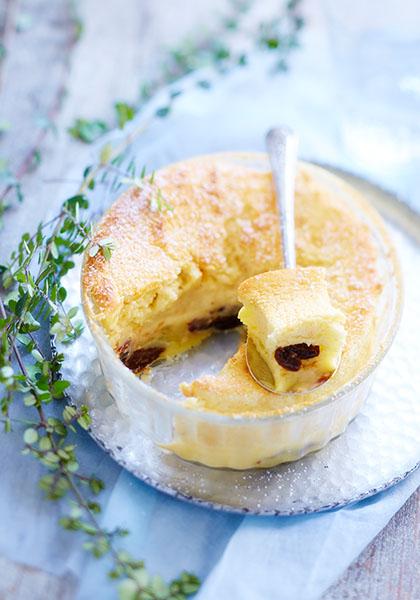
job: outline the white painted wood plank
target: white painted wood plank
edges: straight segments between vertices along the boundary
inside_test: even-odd
[[[322,600],[417,600],[420,596],[420,491],[416,492],[393,518],[388,525],[373,541],[350,567],[341,579],[324,596]]]
[[[0,555],[0,600],[73,600],[77,586],[77,581],[71,575],[67,575],[60,577],[55,576],[35,568],[19,564]]]

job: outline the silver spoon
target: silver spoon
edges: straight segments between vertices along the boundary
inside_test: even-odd
[[[290,128],[284,126],[269,130],[266,136],[266,145],[270,160],[280,221],[283,263],[283,268],[296,269],[294,210],[294,194],[297,159],[298,137]],[[270,392],[277,393],[274,388],[274,380],[270,369],[256,349],[252,340],[248,336],[246,351],[246,361],[250,373],[257,383]],[[322,383],[309,387],[306,391],[319,387]],[[283,392],[285,393],[298,393],[300,392]]]

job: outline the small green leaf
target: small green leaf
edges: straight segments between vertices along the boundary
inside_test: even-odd
[[[58,299],[60,302],[64,302],[67,296],[67,292],[65,288],[64,287],[60,287],[57,294]]]
[[[58,463],[60,459],[57,454],[56,454],[53,452],[47,452],[46,456],[45,454],[45,459],[50,462],[53,463]]]
[[[129,579],[125,579],[118,587],[118,596],[119,600],[137,600],[137,596],[138,588],[136,584],[133,580]]]
[[[122,102],[115,102],[114,107],[117,115],[118,127],[123,128],[125,124],[133,119],[136,113],[136,109],[135,106]]]
[[[5,380],[10,378],[13,377],[14,373],[13,368],[9,366],[5,366],[0,369],[0,377]]]
[[[113,147],[111,143],[108,143],[103,146],[100,153],[100,161],[102,165],[108,164],[110,160],[111,160],[113,152]]]
[[[109,261],[111,257],[112,253],[110,248],[108,246],[104,246],[103,248],[102,246],[102,253],[105,259],[105,260]]]
[[[119,579],[123,573],[123,570],[121,566],[116,566],[116,567],[108,572],[108,576],[112,579]]]
[[[87,414],[83,415],[81,415],[77,420],[78,423],[82,428],[87,430],[89,427],[91,423],[91,419],[89,415]]]
[[[97,514],[99,514],[101,511],[101,506],[96,502],[88,502],[88,508],[93,512]]]
[[[165,600],[169,593],[169,586],[165,582],[160,576],[153,576],[151,582],[150,587],[152,591],[155,596],[156,600]]]
[[[267,48],[272,49],[278,48],[280,43],[278,38],[269,38],[265,40],[265,45],[266,43]]]
[[[96,544],[93,550],[92,549],[92,554],[97,558],[99,558],[103,556],[109,551],[110,547],[109,540],[105,537],[103,536],[98,539]]]
[[[145,587],[149,584],[150,578],[145,568],[139,568],[132,571],[131,576],[136,582],[139,587]]]
[[[63,413],[63,417],[66,423],[67,423],[71,422],[76,415],[77,413],[77,409],[73,406],[68,405],[64,408]]]
[[[85,143],[89,144],[94,142],[110,129],[108,128],[106,123],[100,120],[92,120],[82,119],[78,118],[75,122],[68,130],[71,136]]]
[[[33,428],[29,428],[25,430],[23,438],[25,443],[31,445],[36,443],[38,439],[38,431]]]
[[[172,108],[168,105],[169,106],[164,106],[157,109],[155,113],[156,117],[161,118],[165,118],[170,113],[171,109]]]
[[[97,478],[92,477],[89,481],[89,485],[91,490],[93,494],[98,495],[104,488],[105,487],[103,481]]]
[[[78,194],[68,199],[64,202],[63,207],[67,210],[74,216],[76,216],[76,212],[81,209],[87,209],[89,205],[89,202],[85,196],[81,194]]]
[[[100,250],[105,260],[110,260],[111,256],[114,249],[114,241],[110,238],[103,238],[91,247],[91,251],[89,252],[90,256],[95,255]]]
[[[31,313],[27,313],[24,318],[20,330],[21,333],[27,333],[37,331],[41,328],[40,323],[33,317]]]
[[[58,380],[53,383],[52,390],[52,392],[53,396],[58,398],[62,396],[64,391],[70,386],[70,382],[65,380]]]
[[[38,168],[42,161],[42,157],[41,152],[39,148],[36,148],[33,152],[31,158],[31,162],[28,168],[30,173],[34,171]]]
[[[43,357],[41,353],[36,349],[33,349],[31,353],[33,357],[37,362],[41,362],[43,361]]]
[[[207,80],[200,80],[198,81],[197,82],[197,86],[203,89],[207,89],[206,90],[211,88],[211,82]]]
[[[49,437],[45,436],[39,439],[39,449],[43,451],[47,451],[51,449],[52,446]]]
[[[85,523],[83,523],[81,529],[88,535],[95,536],[98,532],[98,530],[93,526],[89,524]]]
[[[183,571],[180,577],[182,592],[187,595],[190,595],[197,592],[200,587],[201,583],[199,579],[194,575],[190,573]]]
[[[54,433],[55,433],[61,437],[66,437],[67,433],[67,430],[65,426],[62,422],[58,422],[54,427]]]
[[[74,473],[78,471],[79,467],[79,465],[77,461],[71,461],[67,463],[67,469],[72,473]]]
[[[36,399],[34,395],[30,394],[29,394],[25,396],[23,400],[26,407],[27,406],[34,406],[36,403]]]
[[[71,319],[78,313],[79,308],[78,306],[74,306],[68,311],[67,316],[70,320]]]
[[[57,259],[58,257],[58,250],[56,245],[54,241],[55,240],[53,240],[50,245],[50,251],[53,258]]]

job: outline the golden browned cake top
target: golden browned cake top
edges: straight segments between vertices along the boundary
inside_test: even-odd
[[[111,238],[115,247],[110,261],[106,262],[100,253],[86,259],[83,276],[85,289],[94,303],[95,311],[99,316],[109,315],[129,299],[167,282],[181,274],[180,269],[186,263],[194,262],[198,269],[210,277],[229,279],[236,272],[237,264],[247,262],[242,252],[253,256],[254,261],[265,264],[278,259],[279,236],[276,225],[277,218],[273,211],[271,194],[267,193],[267,175],[240,165],[230,164],[221,158],[209,157],[172,165],[155,173],[152,185],[146,177],[142,189],[134,186],[121,196],[102,219],[95,233],[94,241]],[[232,230],[235,236],[234,244],[231,248],[229,237]],[[155,204],[158,196],[161,200],[160,208]],[[247,271],[246,263],[240,266]]]
[[[204,156],[171,165],[157,172],[152,182],[146,177],[140,187],[132,187],[116,201],[97,227],[93,241],[111,237],[114,248],[109,262],[99,253],[85,260],[82,277],[85,310],[88,316],[103,328],[114,348],[129,347],[130,352],[149,347],[168,348],[182,338],[179,349],[192,346],[196,333],[190,323],[212,317],[219,311],[233,312],[238,309],[237,290],[241,282],[253,275],[281,267],[280,237],[271,177],[264,154],[234,154]],[[332,175],[312,165],[300,164],[297,177],[296,194],[296,227],[297,263],[301,266],[322,266],[326,268],[331,302],[346,314],[349,327],[345,354],[350,368],[343,370],[343,380],[350,377],[371,350],[368,341],[375,323],[375,306],[383,285],[377,262],[379,250],[370,224],[382,227],[379,217],[351,188]],[[277,411],[276,407],[248,376],[240,352],[220,375],[184,386],[184,393],[193,399],[190,404],[206,409],[230,413],[254,411],[257,403],[263,411]],[[241,402],[239,396],[248,398]]]
[[[242,305],[247,305],[248,310],[254,310],[257,315],[261,315],[271,328],[284,329],[289,325],[297,325],[306,319],[317,315],[326,318],[335,315],[336,311],[330,303],[326,278],[326,270],[322,267],[298,267],[294,269],[279,269],[260,274],[246,280],[238,286],[238,298]]]

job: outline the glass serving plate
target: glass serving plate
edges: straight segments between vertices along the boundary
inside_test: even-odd
[[[202,373],[201,351],[207,360],[223,348],[223,360],[234,351],[237,342],[231,335],[217,338],[193,356],[186,357],[178,364],[159,372],[153,387],[141,381],[122,365],[98,329],[94,334],[100,350],[100,364],[88,330],[76,344],[64,350],[67,357],[63,374],[74,383],[69,394],[75,402],[88,402],[93,418],[92,434],[121,464],[152,485],[176,496],[224,509],[261,514],[294,514],[339,506],[373,493],[402,478],[416,466],[419,456],[418,435],[419,413],[409,379],[415,371],[410,357],[403,362],[399,359],[405,352],[405,341],[396,344],[393,361],[385,367],[381,364],[395,334],[401,309],[401,291],[399,270],[385,243],[383,247],[383,266],[388,272],[388,284],[382,307],[377,351],[358,377],[323,402],[293,414],[259,419],[229,417],[189,410],[181,405],[175,393],[169,398],[160,391],[162,384],[169,390],[176,390],[177,381]],[[200,449],[220,447],[222,459],[241,456],[242,464],[234,463],[235,468],[247,466],[258,456],[269,461],[296,460],[274,468],[243,471],[209,467],[185,461],[163,447],[177,440],[186,435],[194,454],[187,457],[200,462]],[[391,196],[357,178],[352,180],[367,193],[372,201],[401,216],[404,210]],[[419,248],[409,241],[407,234],[394,230],[393,234],[403,258],[414,267],[415,263],[405,255],[411,252],[419,265]],[[78,280],[73,273],[66,284],[74,293],[69,295],[69,303],[80,293]],[[303,455],[320,448],[343,431],[363,405],[361,413],[342,435],[320,451],[302,459]],[[363,407],[378,367],[381,379]],[[409,318],[418,321],[418,303]],[[397,390],[399,394],[398,408],[394,403]],[[413,226],[413,220],[406,219],[405,226]],[[220,355],[213,368],[221,367]]]

